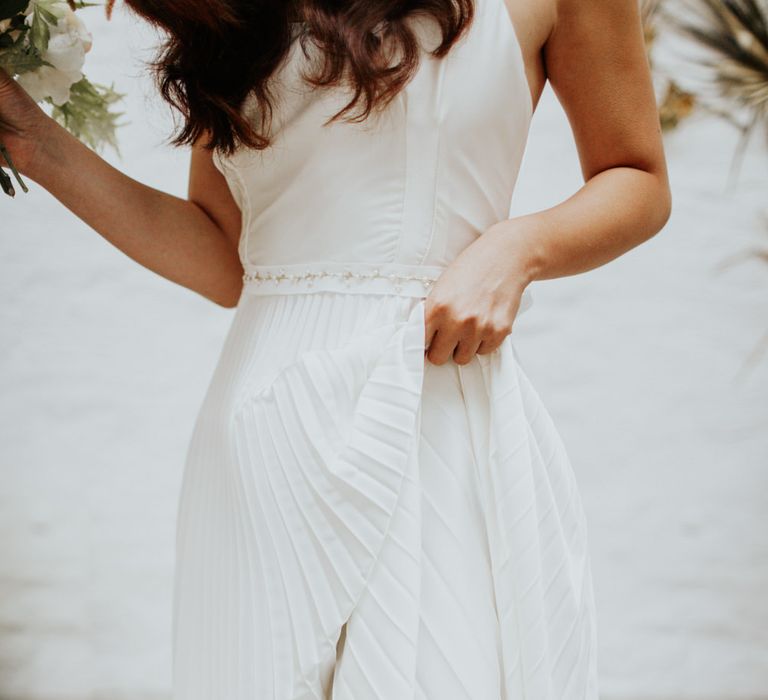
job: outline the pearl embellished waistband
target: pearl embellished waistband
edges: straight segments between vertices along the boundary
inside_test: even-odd
[[[417,297],[426,297],[432,285],[445,268],[438,266],[395,263],[362,263],[320,262],[277,265],[260,265],[248,264],[244,266],[244,291],[249,294],[293,294],[323,291],[350,293],[383,294]]]

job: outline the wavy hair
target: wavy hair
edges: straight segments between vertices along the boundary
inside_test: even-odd
[[[230,154],[240,145],[261,150],[270,146],[269,130],[273,114],[273,96],[269,81],[289,51],[294,39],[294,24],[299,20],[305,30],[301,35],[302,43],[310,36],[324,57],[317,71],[302,77],[316,89],[342,84],[352,86],[352,99],[325,123],[341,119],[358,122],[367,118],[374,109],[383,109],[409,81],[420,64],[419,42],[405,19],[416,13],[436,19],[442,34],[442,41],[430,54],[441,59],[469,26],[474,16],[474,0],[297,0],[296,4],[282,0],[125,0],[130,9],[162,31],[164,38],[158,53],[149,64],[162,98],[180,113],[183,123],[169,141],[173,146],[190,145],[206,134],[206,146]],[[257,102],[258,124],[243,113],[243,103],[252,96]],[[393,64],[384,37],[392,40],[400,59]]]

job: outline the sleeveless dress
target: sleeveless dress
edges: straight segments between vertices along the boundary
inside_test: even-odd
[[[317,48],[296,39],[278,74],[272,148],[213,155],[244,215],[239,254],[246,272],[242,294],[189,443],[179,503],[173,619],[173,698],[185,700],[597,700],[595,611],[585,515],[572,468],[553,421],[521,368],[509,334],[495,352],[475,356],[468,364],[433,364],[425,359],[424,299],[442,270],[492,224],[507,218],[532,116],[532,103],[516,32],[503,0],[477,0],[473,23],[443,60],[425,54],[414,78],[385,110],[363,122],[323,123],[350,99],[340,87],[320,92],[301,82],[301,70]],[[431,17],[410,17],[423,49],[436,47],[440,34]],[[531,304],[527,291],[520,311]]]

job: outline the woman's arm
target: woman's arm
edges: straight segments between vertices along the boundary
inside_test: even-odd
[[[637,0],[556,0],[556,20],[543,48],[547,76],[568,117],[575,138],[585,183],[573,196],[549,209],[498,222],[463,251],[434,285],[427,300],[425,338],[428,360],[439,365],[451,358],[463,365],[476,353],[492,353],[511,331],[523,291],[529,282],[582,273],[611,261],[659,232],[671,214],[671,198],[660,126]]]
[[[584,272],[611,261],[660,231],[671,214],[671,197],[658,115],[637,0],[558,0],[556,22],[543,50],[548,79],[566,114],[573,131],[585,184],[575,195],[550,209],[501,222],[494,229],[494,234],[509,239],[509,253],[520,260],[524,277],[529,281],[559,277]]]
[[[69,209],[111,243],[141,265],[226,307],[235,306],[242,288],[242,267],[237,255],[240,214],[223,177],[213,165],[210,152],[197,143],[192,150],[188,200],[149,187],[127,176],[112,166],[42,112],[13,80],[0,70],[0,135],[23,173],[46,189]]]

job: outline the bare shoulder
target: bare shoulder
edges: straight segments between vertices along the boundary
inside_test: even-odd
[[[538,103],[547,79],[543,50],[548,38],[553,30],[556,22],[558,0],[499,0],[505,3],[512,24],[518,39],[523,57],[530,90],[534,106]]]

